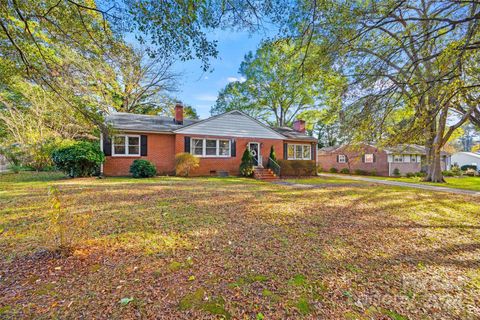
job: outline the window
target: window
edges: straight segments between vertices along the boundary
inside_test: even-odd
[[[364,157],[364,162],[367,163],[373,163],[374,161],[374,155],[372,154],[365,154]]]
[[[210,139],[204,139],[193,138],[191,141],[191,154],[202,157],[230,157],[230,140]]]
[[[411,155],[411,162],[416,162],[417,158],[417,156],[415,155]]]
[[[344,155],[338,155],[338,163],[344,163],[348,162],[346,160],[346,156]]]
[[[136,156],[140,156],[140,136],[136,135],[118,135],[113,137],[112,150],[112,155]]]
[[[304,146],[303,149],[303,159],[307,159],[310,160],[311,158],[311,150],[310,146]]]
[[[206,142],[206,149],[205,155],[208,156],[213,156],[217,155],[217,140],[213,140],[207,139]]]
[[[192,139],[191,148],[191,153],[194,155],[202,156],[203,154],[203,139]]]
[[[295,159],[295,145],[290,145],[289,143],[288,148],[288,159]]]
[[[289,144],[288,147],[288,151],[287,155],[289,160],[311,160],[311,146],[309,145],[305,145]]]
[[[139,155],[140,153],[140,137],[133,137],[129,136],[128,138],[127,136],[128,142],[128,154],[131,155]]]
[[[123,155],[126,153],[125,144],[126,137],[124,136],[115,136],[113,140],[113,154],[119,155]]]
[[[404,160],[402,155],[394,155],[394,159],[393,162],[396,163],[403,163],[403,159]]]
[[[296,145],[295,148],[295,158],[298,159],[303,159],[303,146],[301,145]]]
[[[227,140],[219,140],[219,156],[229,156],[230,154],[230,142]]]

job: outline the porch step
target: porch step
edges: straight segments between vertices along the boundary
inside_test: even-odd
[[[254,171],[254,178],[259,180],[272,181],[277,180],[279,179],[271,169],[265,168],[255,168]]]

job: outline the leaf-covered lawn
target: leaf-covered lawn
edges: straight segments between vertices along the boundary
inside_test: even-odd
[[[237,178],[155,178],[143,180],[124,178],[59,180],[59,174],[0,175],[0,318],[86,318],[109,319],[148,318],[177,319],[207,318],[264,319],[296,318],[357,319],[472,319],[480,315],[480,206],[476,198],[383,186],[341,184],[307,190]],[[68,211],[89,220],[81,228],[82,237],[71,256],[61,256],[51,252],[51,233],[47,231],[47,217],[50,211],[47,192],[48,185],[56,185],[60,191],[60,200]]]

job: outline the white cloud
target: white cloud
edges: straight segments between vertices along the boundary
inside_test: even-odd
[[[217,96],[216,95],[206,94],[199,94],[201,95],[196,95],[195,98],[196,99],[200,101],[213,102],[215,102],[217,100]]]
[[[210,78],[208,76],[204,76],[204,80],[208,80]]]
[[[246,78],[242,76],[238,77],[228,77],[227,80],[229,83],[234,82],[242,82],[246,81]]]

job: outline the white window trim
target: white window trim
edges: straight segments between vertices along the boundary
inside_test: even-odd
[[[393,159],[392,159],[393,161],[391,162],[396,163],[405,163],[404,159],[404,155],[398,154],[394,155],[393,154]],[[398,161],[395,159],[402,159],[402,161]]]
[[[309,144],[287,144],[287,156],[288,160],[313,160],[311,159],[312,155],[312,146]],[[310,157],[308,158],[304,158],[303,153],[303,148],[304,146],[308,146],[310,149]],[[297,158],[296,155],[296,147],[298,146],[302,146],[302,154],[300,158]],[[288,149],[290,146],[294,146],[294,154],[293,158],[288,156]]]
[[[223,139],[207,138],[203,138],[191,137],[190,148],[190,153],[195,156],[197,157],[206,158],[227,158],[231,157],[231,153],[232,143],[230,139]],[[216,142],[216,154],[214,155],[206,155],[206,140],[215,140]],[[193,140],[202,140],[202,155],[198,155],[194,154],[193,150],[194,146]],[[228,141],[229,147],[229,151],[228,155],[220,155],[220,141]]]
[[[341,154],[337,155],[339,156],[338,159],[338,163],[347,163],[346,159],[346,155]]]
[[[365,154],[364,157],[364,163],[368,163],[370,164],[375,162],[375,157],[373,153],[367,153],[369,154]],[[367,156],[371,156],[371,161],[367,161]]]
[[[111,155],[115,157],[140,157],[141,153],[141,136],[139,135],[131,135],[119,134],[121,135],[116,135],[112,137],[111,144],[111,149],[112,147]],[[137,137],[139,142],[138,147],[139,152],[136,154],[129,154],[128,146],[128,138],[131,137]],[[115,142],[115,137],[121,137],[125,137],[125,144],[124,142],[125,150],[125,154],[116,154],[115,151],[115,145],[114,140]]]

